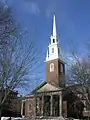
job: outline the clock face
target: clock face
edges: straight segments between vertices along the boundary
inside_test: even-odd
[[[54,70],[54,63],[51,63],[50,66],[50,72],[53,72]]]

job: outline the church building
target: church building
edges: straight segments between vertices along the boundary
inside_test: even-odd
[[[62,116],[63,102],[65,102],[66,101],[62,101],[62,92],[65,85],[65,66],[64,62],[61,58],[60,51],[60,47],[58,38],[56,30],[56,23],[55,16],[54,14],[53,21],[53,30],[52,34],[50,38],[50,42],[47,50],[46,59],[46,81],[36,88],[30,95],[26,95],[22,101],[22,105],[21,114],[24,116],[31,117],[29,116],[34,116],[38,117],[43,116]]]
[[[22,99],[21,115],[27,117],[33,117],[33,116],[37,118],[56,117],[62,116],[66,117],[70,116],[71,118],[71,111],[74,117],[73,110],[74,109],[70,109],[72,108],[70,107],[75,108],[71,106],[75,105],[74,104],[74,102],[73,102],[75,97],[72,93],[68,94],[67,91],[68,91],[68,87],[65,87],[65,64],[63,60],[62,59],[60,51],[60,46],[58,36],[57,37],[56,24],[55,16],[54,14],[53,21],[53,27],[52,34],[50,38],[50,43],[49,43],[46,55],[46,61],[45,59],[46,65],[46,81],[45,81],[35,89],[31,92],[31,94],[24,96],[23,101]],[[73,104],[71,104],[72,102]]]

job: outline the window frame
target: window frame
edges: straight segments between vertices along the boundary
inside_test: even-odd
[[[54,70],[54,63],[51,63],[50,66],[50,72],[53,72]]]

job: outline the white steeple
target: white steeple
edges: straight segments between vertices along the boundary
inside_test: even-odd
[[[46,58],[47,60],[49,56],[48,55],[48,49],[47,52]]]
[[[57,36],[56,31],[56,23],[55,16],[54,14],[53,23],[53,36]]]
[[[53,21],[53,32],[50,38],[51,41],[48,47],[46,58],[46,61],[57,59],[61,58],[60,57],[60,49],[57,35],[56,28],[56,23],[55,16],[54,14]]]

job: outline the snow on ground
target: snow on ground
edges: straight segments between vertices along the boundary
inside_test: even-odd
[[[1,117],[1,120],[21,120],[23,118],[17,117],[10,117],[12,118],[8,117]]]

